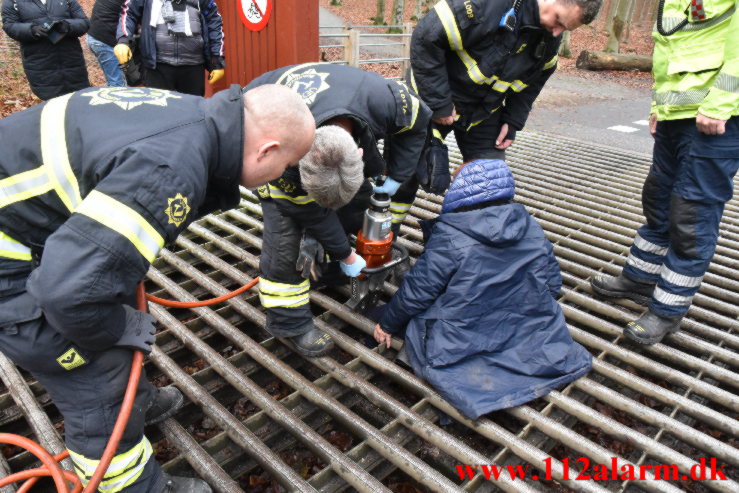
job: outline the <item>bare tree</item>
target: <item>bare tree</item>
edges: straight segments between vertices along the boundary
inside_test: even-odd
[[[414,13],[411,20],[418,21],[422,16],[424,14],[428,11],[428,6],[429,0],[415,0],[415,4]]]
[[[558,55],[564,58],[571,58],[572,54],[570,44],[570,31],[565,31],[562,38],[558,53]]]
[[[376,17],[372,18],[373,24],[378,25],[386,25],[385,18],[385,0],[376,0]]]
[[[624,35],[626,25],[628,21],[628,17],[633,0],[619,0],[617,9],[612,22],[613,26],[608,39],[605,50],[608,53],[619,53],[619,47]]]
[[[394,26],[402,26],[404,20],[405,0],[393,0],[391,19],[390,24]],[[388,32],[393,33],[402,33],[402,27],[392,27],[388,29]]]

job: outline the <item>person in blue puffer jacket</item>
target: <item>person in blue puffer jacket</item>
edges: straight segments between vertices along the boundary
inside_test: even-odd
[[[440,217],[422,222],[426,244],[425,251],[408,274],[375,329],[375,340],[389,345],[392,333],[405,338],[407,357],[415,373],[426,380],[449,402],[473,420],[489,412],[519,405],[541,396],[584,375],[591,369],[591,355],[570,337],[561,308],[556,300],[562,285],[558,263],[540,225],[528,214],[523,205],[512,202],[515,184],[511,171],[503,160],[482,159],[470,162],[461,169],[444,199]]]

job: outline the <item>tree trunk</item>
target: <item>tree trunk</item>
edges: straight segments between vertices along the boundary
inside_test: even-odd
[[[603,52],[582,50],[576,62],[576,67],[580,69],[593,70],[616,70],[635,71],[650,72],[652,67],[652,57],[643,55],[634,55],[616,54]]]
[[[391,19],[390,24],[394,26],[402,26],[404,20],[405,0],[393,0]],[[388,29],[388,32],[393,33],[402,33],[403,31],[402,27],[392,27]]]
[[[630,41],[631,28],[634,21],[634,17],[635,13],[637,0],[631,0],[631,7],[628,14],[627,19],[626,30],[625,34],[623,38],[623,43],[628,44]]]
[[[559,48],[558,55],[564,58],[571,58],[572,54],[570,44],[570,31],[565,31]]]
[[[415,0],[415,6],[414,13],[411,19],[412,20],[417,22],[423,15],[428,10],[427,7],[428,0]]]
[[[373,24],[378,25],[382,25],[386,24],[385,19],[385,0],[376,0],[376,17],[372,18]]]
[[[605,51],[609,53],[619,53],[619,46],[623,38],[629,11],[633,0],[619,0],[618,7],[616,13],[613,19],[613,26],[606,45]]]
[[[610,0],[608,7],[604,26],[604,30],[610,34],[612,30],[613,26],[613,20],[615,15],[619,4],[619,0]]]

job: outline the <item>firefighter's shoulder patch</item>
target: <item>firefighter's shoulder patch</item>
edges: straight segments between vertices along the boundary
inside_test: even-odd
[[[181,99],[182,96],[167,90],[137,87],[104,87],[84,92],[80,96],[91,98],[89,104],[93,106],[108,104],[113,104],[124,110],[129,110],[145,104],[155,106],[166,107],[168,99]]]
[[[186,220],[187,216],[191,209],[188,202],[188,198],[179,193],[177,193],[175,197],[168,198],[168,204],[164,211],[168,218],[168,224],[174,224],[177,228]]]
[[[87,363],[83,356],[73,347],[72,347],[59,356],[56,360],[63,369],[68,370],[72,370],[81,366]]]

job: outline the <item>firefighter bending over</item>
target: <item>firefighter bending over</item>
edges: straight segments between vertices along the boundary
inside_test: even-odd
[[[32,373],[49,393],[65,420],[65,442],[82,484],[88,483],[106,446],[122,402],[134,349],[150,353],[155,331],[153,317],[133,308],[135,288],[164,244],[171,242],[194,220],[215,210],[232,208],[239,203],[239,184],[253,188],[279,176],[289,164],[297,162],[309,149],[315,132],[314,120],[301,99],[284,87],[269,85],[244,94],[236,85],[207,99],[155,89],[127,88],[94,88],[62,96],[0,120],[0,292],[0,350],[20,366]],[[173,387],[158,392],[142,374],[132,414],[118,450],[99,489],[109,493],[211,492],[204,481],[165,475],[156,462],[143,426],[170,416],[184,397]]]
[[[396,230],[407,214],[414,196],[398,192],[399,186],[413,176],[425,143],[430,114],[428,108],[404,85],[354,67],[313,63],[282,68],[260,76],[246,87],[251,88],[267,83],[285,84],[303,97],[319,126],[314,146],[297,168],[290,168],[278,179],[259,189],[264,219],[263,247],[260,259],[260,299],[267,312],[267,330],[275,336],[290,338],[300,353],[309,356],[318,356],[328,351],[333,343],[328,335],[314,326],[309,303],[311,265],[316,269],[323,259],[318,253],[322,248],[334,262],[327,264],[322,280],[328,282],[359,275],[365,261],[355,254],[347,238],[347,234],[356,234],[361,227],[364,211],[368,208],[372,187],[367,179],[387,171],[388,177],[378,190],[392,196],[391,209]],[[378,139],[384,139],[384,160],[377,147]],[[359,157],[357,146],[364,153]]]
[[[504,159],[506,149],[513,143],[517,131],[523,128],[533,104],[548,79],[556,70],[561,33],[592,22],[599,10],[602,0],[440,0],[419,22],[412,35],[410,60],[412,68],[410,76],[411,85],[433,112],[433,129],[429,156],[432,168],[427,183],[421,182],[430,192],[441,193],[449,184],[448,158],[442,141],[453,130],[464,162],[482,158]]]
[[[618,277],[600,276],[590,281],[594,291],[605,296],[631,299],[650,308],[637,320],[629,323],[624,332],[626,337],[638,343],[648,345],[660,342],[664,336],[677,331],[699,288],[715,251],[724,204],[733,196],[733,178],[739,167],[739,17],[736,0],[699,0],[688,7],[676,0],[662,0],[654,35],[655,42],[653,72],[655,80],[649,130],[655,138],[652,166],[643,187],[642,202],[646,223],[638,230],[622,272]]]

